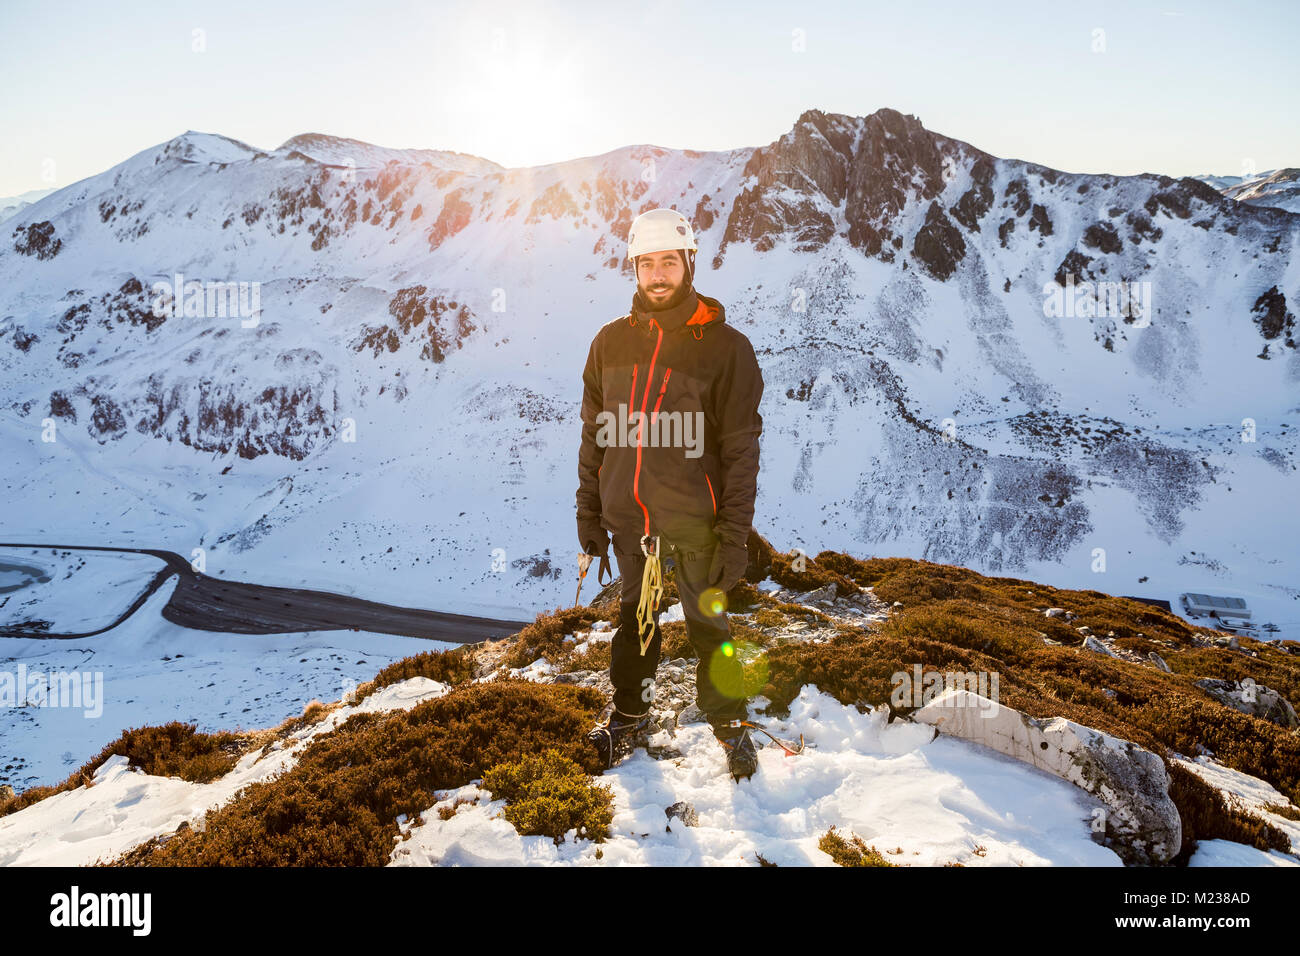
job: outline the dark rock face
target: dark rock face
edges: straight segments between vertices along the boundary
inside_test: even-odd
[[[1252,309],[1252,317],[1263,338],[1271,341],[1283,337],[1285,347],[1293,349],[1297,348],[1294,336],[1295,328],[1295,316],[1287,310],[1285,298],[1276,285],[1257,298]],[[1267,342],[1258,357],[1266,359],[1270,357],[1270,346]]]
[[[917,233],[913,248],[913,254],[926,268],[933,277],[942,281],[947,279],[955,272],[957,265],[966,254],[966,244],[960,232],[946,216],[937,202],[930,204],[923,227]]]
[[[980,220],[992,205],[994,196],[991,184],[994,174],[993,166],[986,157],[980,157],[972,167],[971,174],[974,181],[971,187],[950,210],[954,219],[972,233],[978,230]]]
[[[69,397],[61,391],[55,390],[50,397],[50,417],[66,419],[74,424],[77,419],[76,411]]]
[[[225,453],[234,448],[241,458],[250,459],[269,453],[299,461],[333,435],[337,400],[331,383],[304,382],[289,386],[279,385],[266,388],[251,401],[247,391],[249,383],[217,383],[206,379],[197,383],[198,401],[197,421],[191,419],[182,408],[176,422],[177,440],[200,451]],[[178,397],[174,389],[168,404]]]
[[[439,295],[431,295],[424,285],[400,289],[389,303],[389,311],[397,325],[365,326],[352,347],[358,352],[370,349],[375,357],[383,351],[397,352],[405,340],[420,344],[420,358],[437,363],[443,362],[451,348],[460,349],[465,340],[477,327],[472,320],[472,313],[467,306]]]
[[[752,242],[759,252],[772,248],[779,239],[791,240],[798,251],[815,251],[825,246],[836,233],[837,225],[830,211],[842,208],[848,242],[864,253],[891,263],[903,242],[895,220],[918,190],[921,201],[937,199],[945,187],[944,147],[951,142],[926,130],[916,118],[883,108],[860,120],[810,109],[801,116],[792,131],[777,142],[754,151],[743,171],[746,181],[730,213],[714,266],[719,265],[730,242]],[[974,184],[953,209],[958,221],[973,231],[992,203],[993,158],[975,151]],[[964,247],[945,238],[942,243],[949,255]],[[932,246],[935,237],[929,235],[921,245]]]
[[[852,160],[844,215],[850,226],[849,241],[870,256],[878,253],[878,244],[893,240],[893,220],[904,209],[915,182],[919,190],[918,201],[936,199],[944,188],[943,159],[936,137],[925,129],[915,117],[903,115],[893,110],[883,109],[866,118],[857,153]]]
[[[1083,245],[1096,249],[1104,253],[1119,253],[1122,249],[1123,245],[1114,226],[1108,222],[1100,222],[1092,225],[1084,232],[1082,239]]]
[[[1190,218],[1193,200],[1211,206],[1211,211],[1216,211],[1230,207],[1230,202],[1207,184],[1191,178],[1187,178],[1175,181],[1163,176],[1158,179],[1162,188],[1150,196],[1144,204],[1145,210],[1153,217],[1162,209],[1166,214],[1182,219]]]
[[[1015,233],[1015,218],[1008,218],[998,227],[998,234],[999,242],[1002,248],[1007,248],[1007,243],[1008,237]]]
[[[121,438],[126,432],[125,419],[119,406],[108,395],[91,395],[93,411],[89,431],[102,444],[111,439]]]
[[[25,353],[31,349],[32,345],[39,341],[39,336],[33,333],[28,332],[20,326],[14,329],[13,344],[16,349]]]
[[[449,238],[457,234],[469,225],[473,217],[473,208],[459,189],[447,194],[437,219],[429,232],[429,246],[431,251],[437,248]]]
[[[1139,244],[1145,239],[1156,243],[1163,237],[1163,230],[1155,226],[1147,216],[1139,212],[1130,212],[1125,218],[1125,222],[1130,228],[1130,239],[1135,244]]]
[[[1038,230],[1044,236],[1048,236],[1053,234],[1053,225],[1045,207],[1040,204],[1034,204],[1032,207],[1032,214],[1029,221],[1028,227],[1030,231]]]
[[[1004,192],[1004,197],[1014,201],[1014,212],[1017,217],[1023,217],[1030,207],[1031,201],[1028,192],[1026,179],[1018,178],[1009,182]]]
[[[39,260],[53,259],[61,250],[63,245],[62,240],[55,236],[55,228],[50,221],[29,224],[25,229],[21,226],[14,229],[13,234],[15,238],[14,248],[18,253],[28,256],[33,256]]]
[[[1054,279],[1057,284],[1063,286],[1070,282],[1077,284],[1097,278],[1089,268],[1092,258],[1076,250],[1071,250],[1065,257],[1054,275]]]

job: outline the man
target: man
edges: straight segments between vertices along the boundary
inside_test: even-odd
[[[693,289],[696,243],[688,220],[674,209],[654,209],[639,216],[630,228],[628,258],[633,262],[637,286],[629,314],[609,322],[594,337],[585,367],[577,511],[578,538],[586,554],[602,557],[602,568],[608,567],[609,530],[622,581],[622,620],[611,644],[612,713],[588,736],[609,765],[643,741],[652,723],[653,680],[661,648],[657,609],[662,556],[673,563],[690,641],[697,652],[697,702],[727,754],[729,769],[738,780],[755,772],[758,757],[745,727],[747,696],[742,688],[741,662],[729,638],[725,596],[745,574],[756,493],[763,379],[750,341],[726,322],[722,303]]]

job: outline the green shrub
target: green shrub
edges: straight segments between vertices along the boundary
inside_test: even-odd
[[[841,866],[856,867],[892,867],[898,865],[888,861],[874,846],[868,847],[860,837],[853,833],[851,843],[836,831],[833,825],[819,840],[819,849],[831,856],[834,861]]]
[[[605,619],[605,613],[594,607],[580,605],[576,607],[554,609],[548,613],[539,613],[534,621],[518,633],[503,661],[506,666],[513,668],[523,668],[542,657],[557,665],[569,650],[564,641],[564,637],[579,630],[588,630],[593,623]]]
[[[522,835],[549,835],[558,845],[569,830],[576,829],[579,837],[602,842],[608,837],[613,815],[612,792],[607,786],[594,784],[592,778],[575,762],[554,749],[549,749],[542,754],[527,754],[517,761],[497,765],[485,773],[483,786],[497,799],[508,800],[504,815]]]
[[[397,661],[381,670],[374,678],[358,688],[356,703],[384,687],[418,676],[455,686],[466,682],[474,676],[474,668],[472,651],[469,645],[455,648],[425,652]]]
[[[120,862],[137,865],[228,866],[378,866],[387,864],[398,832],[396,818],[402,814],[412,817],[436,803],[435,791],[459,787],[482,777],[488,768],[553,748],[591,773],[602,768],[595,752],[582,738],[605,701],[594,689],[557,685],[540,685],[521,680],[501,680],[460,686],[444,696],[422,702],[409,710],[356,714],[334,730],[315,739],[283,776],[249,785],[225,806],[207,812],[203,828],[184,831],[165,841],[154,840],[126,854]]]
[[[252,745],[248,735],[230,732],[199,733],[195,724],[174,721],[162,726],[149,726],[124,730],[119,738],[106,746],[59,785],[29,788],[0,806],[0,817],[13,813],[55,794],[90,784],[97,769],[113,755],[127,756],[131,766],[151,775],[180,778],[195,783],[208,783],[228,773]]]

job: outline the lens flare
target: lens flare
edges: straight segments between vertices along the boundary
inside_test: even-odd
[[[699,595],[698,606],[701,613],[708,617],[718,617],[726,612],[728,606],[725,592],[717,588],[707,588]]]
[[[762,691],[769,679],[769,667],[767,657],[761,646],[743,641],[726,641],[714,651],[709,662],[709,676],[716,689],[734,699],[749,698]]]

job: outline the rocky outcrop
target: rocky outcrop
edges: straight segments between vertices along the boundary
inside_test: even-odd
[[[743,171],[744,186],[733,205],[714,265],[719,265],[729,242],[752,242],[760,252],[771,248],[779,240],[791,240],[798,251],[814,251],[826,245],[836,233],[840,209],[849,243],[864,253],[891,263],[904,242],[897,219],[911,201],[935,201],[961,166],[970,164],[973,184],[951,209],[958,221],[973,231],[992,203],[993,158],[963,145],[959,148],[974,158],[957,157],[958,144],[925,129],[917,118],[886,108],[860,119],[813,110],[803,113],[789,134],[769,146],[755,149]],[[937,223],[921,242],[935,261],[960,260],[966,248],[941,208],[937,213],[957,237],[936,234]],[[940,265],[938,270],[951,275],[951,266]]]
[[[1270,343],[1280,338],[1286,347],[1294,350],[1297,346],[1294,336],[1295,330],[1295,316],[1288,310],[1284,294],[1275,285],[1258,297],[1251,310],[1252,319],[1266,342],[1258,358],[1270,358]]]
[[[912,720],[936,726],[939,732],[983,745],[1077,785],[1102,801],[1108,808],[1094,820],[1094,832],[1129,865],[1166,864],[1179,852],[1182,835],[1181,817],[1169,793],[1169,776],[1161,757],[1135,744],[1060,717],[1042,721],[963,689],[950,689],[910,715]]]
[[[1219,702],[1240,712],[1265,719],[1287,729],[1294,729],[1300,725],[1295,709],[1287,699],[1276,691],[1249,678],[1239,681],[1207,678],[1196,681],[1195,685]]]

